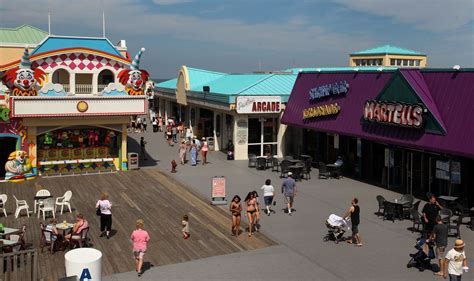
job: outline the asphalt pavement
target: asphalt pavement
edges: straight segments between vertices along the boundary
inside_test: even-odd
[[[228,199],[237,194],[244,198],[248,191],[259,190],[266,179],[271,179],[277,192],[276,199],[275,214],[267,216],[262,213],[261,231],[279,243],[279,245],[262,249],[165,266],[157,266],[145,272],[140,280],[352,280],[437,280],[442,278],[434,276],[432,271],[419,272],[415,267],[408,269],[406,265],[410,259],[409,254],[417,251],[413,247],[419,234],[410,230],[412,224],[411,220],[395,221],[385,221],[375,213],[379,207],[375,197],[380,194],[388,199],[400,198],[401,194],[349,178],[335,179],[318,179],[316,168],[312,171],[310,180],[304,180],[297,183],[298,192],[295,198],[295,211],[291,217],[283,211],[285,207],[280,190],[283,179],[279,178],[279,173],[269,170],[261,171],[247,167],[247,161],[228,161],[224,152],[209,152],[208,157],[209,164],[195,166],[178,164],[177,173],[170,175],[210,199],[212,177],[217,176],[225,176]],[[324,223],[330,214],[342,215],[350,206],[353,197],[358,197],[361,210],[361,223],[359,227],[364,247],[358,247],[345,243],[324,242],[323,237],[328,233]],[[147,142],[147,161],[142,161],[142,168],[159,169],[170,172],[173,158],[179,163],[178,144],[171,147],[166,144],[163,133],[149,133],[143,134],[132,134],[129,138],[129,151],[139,151],[138,139],[144,135]],[[466,244],[465,250],[470,264],[474,246],[474,232],[462,224],[461,235]],[[106,281],[133,280],[137,277],[135,271],[104,277]],[[463,275],[463,280],[473,280],[474,275],[471,271]],[[448,250],[454,245],[454,237],[449,237]],[[421,202],[421,210],[425,202]],[[349,230],[345,236],[351,235]]]

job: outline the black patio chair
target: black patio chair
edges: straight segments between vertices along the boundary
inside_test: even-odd
[[[418,211],[420,203],[421,203],[421,200],[419,200],[413,204],[412,209],[416,209],[414,210]]]
[[[318,178],[321,179],[321,178],[328,179],[331,175],[327,168],[326,164],[323,162],[319,162],[319,173]]]
[[[439,211],[439,217],[440,215],[444,223],[449,224],[453,215],[453,213],[450,209],[444,208]]]
[[[421,218],[421,214],[416,210],[413,207],[410,211],[410,216],[411,216],[413,221],[412,232],[414,232],[415,228],[419,233],[420,229],[420,226],[423,226],[423,222]],[[415,227],[416,225],[416,229]]]
[[[403,212],[403,216],[406,218],[410,217],[410,211],[413,206],[414,197],[412,195],[408,194],[406,194],[401,197],[400,201],[405,202],[407,202],[402,205]]]
[[[257,165],[257,158],[255,154],[248,154],[248,167],[256,167]]]
[[[455,215],[462,215],[464,219],[464,217],[469,217],[470,215],[470,207],[469,209],[467,200],[461,200],[460,202],[456,202],[454,205],[453,212]]]
[[[287,155],[283,157],[285,158],[283,159],[288,160],[294,160],[293,156],[289,155]]]
[[[381,195],[377,195],[376,198],[378,203],[378,207],[377,216],[382,215],[383,215],[384,206],[384,202],[387,200]]]
[[[383,221],[384,220],[392,220],[393,222],[395,221],[396,211],[395,205],[388,201],[384,201]]]
[[[257,160],[256,169],[259,170],[265,170],[267,166],[266,165],[266,158],[262,157],[258,157]]]
[[[272,164],[272,171],[280,172],[279,171],[280,164],[277,158],[273,157],[271,158]]]
[[[451,235],[452,235],[458,238],[459,239],[461,239],[460,226],[462,223],[463,217],[464,216],[460,215],[458,217],[451,222],[451,220],[448,226],[448,236]],[[452,232],[453,231],[455,232]]]
[[[290,165],[291,167],[291,162],[289,160],[283,159],[285,160],[282,160],[280,164],[281,172],[280,177],[286,177],[288,172],[290,172],[289,167]]]

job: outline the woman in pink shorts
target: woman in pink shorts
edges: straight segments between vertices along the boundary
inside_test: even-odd
[[[133,252],[135,260],[136,271],[139,277],[143,274],[141,270],[143,263],[144,256],[146,252],[147,248],[147,244],[150,239],[149,235],[147,231],[143,230],[144,222],[142,219],[136,220],[136,229],[132,232],[131,237],[133,244]]]

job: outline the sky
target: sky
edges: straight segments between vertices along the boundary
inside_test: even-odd
[[[0,27],[12,27],[29,24],[48,31],[47,12],[51,12],[52,33],[56,35],[102,36],[102,10],[106,14],[106,36],[114,43],[126,39],[128,49],[132,56],[142,47],[146,48],[140,67],[148,70],[153,78],[176,78],[181,65],[223,72],[250,72],[258,70],[280,70],[290,68],[347,66],[351,52],[389,44],[422,52],[428,55],[429,67],[451,67],[457,64],[463,67],[474,67],[474,0],[300,0],[296,1],[280,0],[52,0],[0,0]]]

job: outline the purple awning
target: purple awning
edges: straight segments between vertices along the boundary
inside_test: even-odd
[[[375,99],[390,80],[398,72],[373,72],[307,73],[300,73],[297,79],[282,118],[283,124],[361,138],[386,143],[418,149],[422,149],[444,153],[474,158],[474,124],[472,115],[474,107],[474,71],[463,71],[459,72],[442,70],[399,70],[410,86],[431,113],[440,126],[444,129],[446,135],[429,133],[422,129],[398,127],[384,124],[361,122],[365,101]],[[346,81],[350,84],[348,93],[340,95],[332,95],[310,102],[309,95],[310,89],[337,83],[341,81]],[[311,107],[333,103],[337,103],[341,111],[336,115],[315,118],[305,121],[303,119],[303,110]]]

